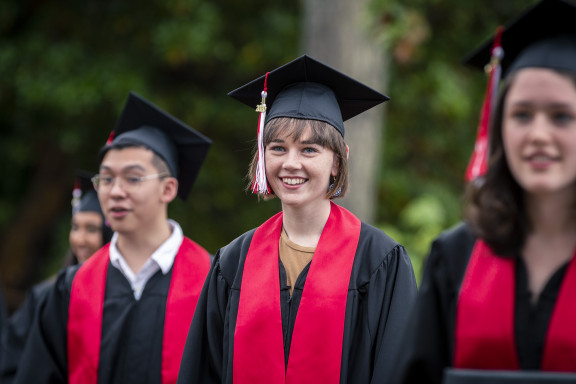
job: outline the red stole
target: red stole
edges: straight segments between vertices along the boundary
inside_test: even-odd
[[[102,329],[102,322],[107,270],[109,261],[109,243],[98,251],[79,268],[72,283],[68,321],[68,375],[70,384],[96,384],[98,380],[98,370]],[[162,362],[162,384],[176,383],[182,354],[198,298],[210,266],[210,260],[207,251],[185,236],[174,261],[170,286],[167,299],[163,339]]]
[[[512,370],[519,369],[514,332],[515,288],[515,259],[498,257],[482,240],[477,240],[463,280],[457,305],[454,358],[454,366],[458,368]],[[576,257],[573,257],[568,266],[549,324],[543,354],[542,371],[576,372],[576,333],[573,328],[576,323],[576,307],[573,302],[576,295]]]
[[[313,257],[295,322],[287,368],[285,368],[282,322],[280,305],[279,258],[278,248],[282,225],[282,213],[277,214],[260,226],[255,232],[245,260],[234,340],[233,380],[235,384],[260,383],[264,384],[291,383],[339,383],[346,304],[351,271],[359,240],[361,223],[353,214],[331,202],[331,212]]]

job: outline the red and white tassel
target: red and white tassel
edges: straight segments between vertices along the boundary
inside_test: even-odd
[[[263,134],[266,117],[266,113],[267,81],[268,73],[266,73],[264,84],[264,88],[261,94],[262,98],[261,103],[257,106],[256,111],[259,112],[259,121],[257,134],[258,156],[257,166],[254,180],[253,180],[251,189],[253,193],[264,194],[270,194],[270,190],[266,179],[265,160],[265,151],[263,141]]]
[[[82,192],[79,181],[77,180],[76,179],[75,184],[72,193],[72,199],[71,203],[72,207],[72,213],[75,214],[79,209],[82,193]]]
[[[503,27],[498,27],[495,36],[491,54],[491,62],[486,68],[489,78],[486,89],[479,126],[473,153],[466,172],[466,180],[470,181],[485,174],[488,166],[489,138],[489,130],[490,122],[497,98],[498,90],[501,74],[501,66],[500,64],[504,54],[501,44],[501,36],[503,31]]]

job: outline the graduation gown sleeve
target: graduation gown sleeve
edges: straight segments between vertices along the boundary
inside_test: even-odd
[[[454,340],[455,314],[459,288],[474,245],[475,239],[464,223],[442,234],[433,243],[426,263],[420,290],[414,308],[408,319],[402,343],[397,351],[396,369],[393,383],[441,383],[444,368],[452,365]]]
[[[340,382],[357,384],[386,382],[394,370],[392,359],[401,343],[399,331],[407,320],[416,292],[416,284],[410,260],[404,248],[377,229],[362,222],[360,238],[352,269],[346,305]],[[218,252],[201,294],[185,348],[178,380],[178,384],[193,383],[232,383],[233,341],[240,294],[243,265],[254,231],[249,231]],[[309,268],[305,267],[295,284],[293,295],[289,296],[284,274],[280,263],[280,288],[282,317],[285,346],[285,354],[289,354],[289,344]]]
[[[52,278],[34,286],[29,292],[26,299],[22,305],[10,318],[7,322],[3,331],[2,342],[2,354],[0,358],[0,382],[5,384],[12,383],[29,334],[33,323],[37,313],[37,306],[43,301],[47,294],[54,284],[55,280]]]
[[[0,283],[0,347],[1,349],[3,347],[4,341],[3,342],[4,335],[7,325],[7,315],[5,306],[4,299],[3,291],[1,287],[1,281]],[[3,357],[3,352],[0,348],[0,368],[2,363]],[[0,382],[2,378],[0,372]]]
[[[347,302],[340,382],[349,384],[364,383],[388,383],[395,369],[394,358],[402,343],[401,332],[407,321],[417,293],[417,287],[410,259],[404,247],[393,240],[379,230],[362,222],[360,239],[352,272]]]
[[[68,286],[72,280],[78,266],[73,266],[60,272],[55,283],[47,289],[45,295],[36,307],[37,315],[32,323],[29,336],[20,361],[14,382],[23,384],[44,383],[67,383],[66,343],[67,307],[69,296]]]

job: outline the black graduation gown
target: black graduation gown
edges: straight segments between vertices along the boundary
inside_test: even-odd
[[[28,293],[26,299],[22,305],[7,321],[3,330],[0,361],[0,383],[5,384],[12,383],[23,351],[34,320],[37,313],[37,308],[39,304],[44,298],[55,282],[55,276],[32,287]]]
[[[7,325],[7,317],[4,299],[3,291],[1,287],[1,281],[0,283],[0,345],[1,347],[1,342],[4,337],[5,329]],[[0,351],[0,366],[2,362],[2,354]],[[2,381],[0,376],[0,378],[0,384]]]
[[[466,224],[461,224],[441,234],[433,243],[426,264],[418,297],[404,334],[404,342],[398,351],[397,360],[397,369],[393,383],[441,383],[444,368],[451,367],[453,361],[456,308],[459,291],[476,239]],[[531,305],[526,272],[522,259],[518,257],[516,269],[515,320],[514,318],[516,347],[521,369],[539,370],[541,363],[543,346],[550,317],[566,270],[566,265],[559,269],[547,283],[536,305]]]
[[[379,230],[362,222],[359,242],[352,269],[346,306],[340,383],[385,383],[393,369],[392,358],[400,344],[399,332],[407,320],[412,301],[415,297],[417,289],[411,262],[404,248]],[[218,251],[198,302],[185,348],[177,383],[232,383],[233,373],[233,344],[244,262],[255,230],[246,233]],[[310,264],[306,266],[296,281],[292,298],[286,283],[286,274],[280,261],[280,297],[286,362],[289,353],[291,337]]]
[[[105,293],[98,383],[104,384],[115,383],[136,383],[140,384],[161,382],[161,363],[165,308],[171,279],[172,270],[164,276],[160,270],[147,282],[139,301],[135,299],[130,285],[121,272],[110,264],[108,268]],[[79,266],[72,266],[60,273],[54,286],[38,307],[38,318],[34,323],[19,366],[15,383],[67,383],[67,328],[68,310],[72,281]]]

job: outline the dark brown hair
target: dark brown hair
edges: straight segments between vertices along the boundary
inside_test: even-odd
[[[498,255],[510,257],[517,256],[521,251],[531,227],[530,220],[526,211],[524,193],[522,188],[511,173],[506,159],[502,136],[502,124],[505,100],[516,76],[512,73],[506,79],[502,87],[490,127],[490,147],[488,170],[484,176],[470,183],[467,187],[465,217],[476,236],[483,239]],[[554,70],[560,74],[566,76],[576,85],[576,75],[569,72]]]
[[[331,180],[332,188],[327,187],[327,191],[326,198],[331,199],[344,196],[348,187],[348,161],[347,157],[346,144],[340,133],[331,125],[323,121],[282,117],[271,119],[264,127],[263,142],[265,148],[272,140],[282,137],[298,140],[309,127],[311,135],[309,140],[324,147],[332,150],[337,156],[339,160],[339,166],[337,175]],[[254,149],[252,158],[247,176],[248,182],[247,190],[251,190],[252,182],[255,176],[258,159],[257,144]],[[275,196],[271,189],[271,195],[260,194],[259,196],[265,199]],[[339,190],[340,194],[335,196]]]

